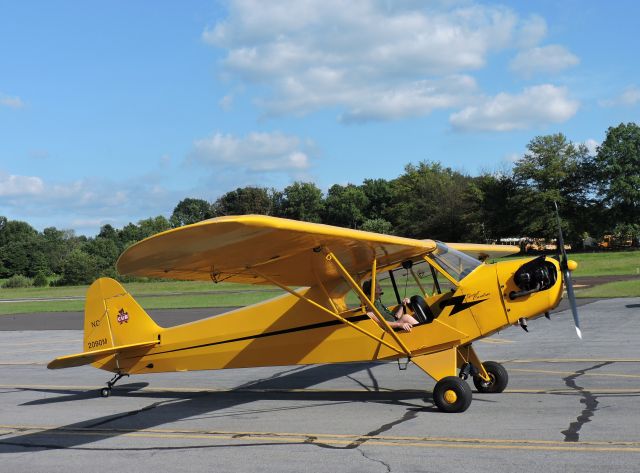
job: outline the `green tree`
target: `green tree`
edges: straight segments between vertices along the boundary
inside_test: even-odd
[[[323,197],[322,192],[315,184],[308,182],[295,182],[284,189],[282,201],[282,215],[291,219],[319,223],[322,221],[323,204]]]
[[[46,259],[43,254],[38,232],[26,222],[6,220],[0,233],[0,268],[2,271],[1,277],[9,277],[15,275],[33,276],[37,271],[42,269]]]
[[[214,213],[216,216],[253,214],[272,215],[273,207],[273,200],[269,189],[249,186],[242,188],[238,188],[223,195],[213,204]]]
[[[48,227],[43,230],[42,237],[42,244],[43,250],[47,263],[47,269],[44,273],[53,274],[60,274],[64,262],[69,253],[79,244],[72,230],[59,230],[54,227]]]
[[[170,229],[171,225],[169,221],[163,216],[158,216],[149,218],[138,221],[139,235],[141,239],[143,239],[156,234]]]
[[[393,202],[393,191],[391,182],[384,179],[379,178],[377,179],[365,179],[360,187],[363,191],[368,200],[368,204],[364,210],[364,213],[367,219],[388,219],[389,210]]]
[[[607,224],[612,227],[619,223],[635,224],[640,223],[640,127],[634,123],[621,124],[616,127],[610,127],[603,143],[598,147],[595,159],[595,172],[598,176],[596,187],[606,209],[608,215]]]
[[[62,285],[74,285],[89,284],[99,277],[100,273],[99,268],[99,263],[95,257],[86,253],[77,247],[70,253],[63,266],[61,277],[57,284]]]
[[[518,207],[514,201],[518,194],[516,183],[511,174],[501,173],[489,174],[485,173],[477,177],[473,178],[469,192],[470,198],[475,204],[475,211],[471,212],[470,219],[478,237],[476,241],[497,240],[501,238],[522,236],[521,226],[515,221],[514,216],[518,211]]]
[[[560,207],[568,240],[576,240],[590,224],[581,216],[588,205],[589,188],[587,167],[590,160],[587,148],[583,145],[574,145],[562,133],[551,135],[539,136],[530,141],[527,146],[528,152],[515,163],[513,173],[518,189],[518,195],[515,199],[520,209],[516,219],[528,236],[554,238],[557,234],[557,225],[554,213],[554,202],[557,202]]]
[[[211,205],[206,201],[201,199],[187,198],[179,202],[174,209],[170,219],[171,227],[177,227],[194,223],[211,218],[214,216]]]
[[[120,253],[120,250],[116,242],[107,238],[97,237],[90,240],[82,247],[83,252],[91,256],[96,263],[97,271],[103,276],[108,276],[113,277],[115,274],[115,263]]]
[[[472,239],[467,215],[472,205],[469,196],[469,187],[471,178],[435,162],[420,162],[417,166],[410,164],[405,167],[405,172],[393,182],[394,200],[392,212],[396,234],[415,238],[428,238],[449,241],[468,241]]]
[[[329,189],[324,205],[324,211],[323,222],[328,224],[350,228],[358,228],[365,220],[364,210],[368,204],[368,200],[363,190],[357,186],[350,184],[343,186],[336,184]]]
[[[378,233],[385,234],[393,234],[393,228],[392,224],[388,221],[384,219],[380,218],[375,218],[373,219],[366,219],[360,228],[360,230]]]
[[[131,245],[141,240],[143,237],[142,233],[139,227],[135,224],[130,222],[126,225],[118,232],[119,240],[119,244],[118,246],[120,250],[124,250]]]

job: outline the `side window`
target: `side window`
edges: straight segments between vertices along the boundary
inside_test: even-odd
[[[431,296],[443,293],[449,292],[454,286],[448,279],[439,273],[430,265],[425,261],[424,261],[414,264],[413,268],[416,275],[427,295],[427,296]]]
[[[396,284],[399,300],[405,297],[409,297],[415,294],[424,294],[426,298],[443,293],[449,292],[454,286],[448,279],[440,274],[429,264],[424,260],[419,262],[415,262],[410,270],[409,269],[399,268],[393,271],[393,278]]]

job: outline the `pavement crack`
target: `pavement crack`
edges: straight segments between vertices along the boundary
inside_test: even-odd
[[[359,448],[356,450],[366,459],[373,462],[383,465],[388,473],[391,473],[391,468],[389,464],[379,459],[374,458],[367,455],[364,451]]]
[[[138,414],[146,412],[156,408],[162,405],[173,401],[160,401],[144,407],[140,409],[124,413],[114,416],[108,418],[94,423],[83,426],[83,428],[93,428],[97,427],[122,419],[138,415]]]
[[[570,423],[569,427],[561,432],[564,436],[564,442],[579,442],[580,432],[584,424],[590,422],[596,410],[598,410],[598,397],[589,391],[576,384],[576,379],[585,374],[586,372],[598,369],[613,363],[614,362],[607,361],[582,370],[578,370],[571,375],[562,379],[568,387],[575,390],[580,393],[581,397],[579,402],[585,406],[575,421]]]
[[[314,442],[313,444],[323,448],[334,449],[342,449],[346,450],[351,449],[357,449],[362,445],[372,438],[390,430],[397,425],[413,419],[417,417],[417,413],[420,409],[408,409],[402,417],[386,424],[384,424],[378,428],[367,433],[361,436],[352,442],[345,446],[336,446],[318,442]]]

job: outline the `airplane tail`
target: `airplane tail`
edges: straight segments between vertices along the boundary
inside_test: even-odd
[[[116,281],[110,278],[100,278],[91,285],[87,292],[85,306],[84,331],[84,350],[92,350],[109,348],[156,339],[161,329],[127,291]]]
[[[92,363],[127,352],[137,352],[141,349],[148,348],[158,344],[162,328],[158,326],[144,310],[124,288],[116,281],[110,278],[100,278],[89,287],[86,298],[85,307],[83,352],[76,354],[57,358],[47,365],[51,369],[64,368]]]

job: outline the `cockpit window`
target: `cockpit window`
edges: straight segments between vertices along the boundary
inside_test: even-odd
[[[431,258],[456,281],[460,281],[474,270],[474,269],[482,264],[480,261],[459,251],[449,247],[441,242],[437,242],[437,248],[428,256]]]

